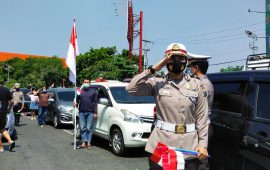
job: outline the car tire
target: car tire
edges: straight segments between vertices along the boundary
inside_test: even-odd
[[[58,114],[54,114],[53,123],[54,128],[56,128],[56,129],[60,127],[59,119],[57,115]]]
[[[112,131],[111,135],[111,139],[112,151],[115,155],[120,156],[122,156],[124,153],[125,149],[124,145],[124,141],[122,133],[118,128],[116,128]]]
[[[77,139],[81,139],[80,126],[80,121],[78,119],[80,118],[77,118],[76,121],[76,137]]]

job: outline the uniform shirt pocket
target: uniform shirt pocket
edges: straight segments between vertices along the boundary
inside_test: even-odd
[[[186,97],[189,98],[189,99],[194,105],[196,103],[198,96],[198,92],[190,90],[184,89],[180,89],[181,93]]]
[[[161,105],[159,106],[162,107],[167,107],[173,105],[173,104],[175,100],[173,98],[173,94],[172,89],[160,89],[158,93],[159,94],[158,99]]]

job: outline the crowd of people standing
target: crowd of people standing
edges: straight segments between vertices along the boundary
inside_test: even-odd
[[[4,137],[8,143],[10,152],[15,146],[15,142],[11,139],[13,138],[14,140],[17,138],[15,132],[13,125],[20,126],[20,119],[22,111],[25,107],[24,103],[25,101],[24,94],[21,90],[20,84],[16,82],[11,89],[4,87],[4,83],[0,81],[0,134],[1,132],[0,141],[0,152],[4,152],[4,149],[2,141],[2,137]],[[29,87],[30,92],[26,94],[30,97],[31,102],[29,108],[31,112],[31,120],[36,120],[36,115],[38,115],[38,124],[41,128],[45,125],[45,121],[48,104],[48,99],[53,96],[51,93],[47,92],[46,87],[42,87],[41,89],[37,89],[33,87]]]

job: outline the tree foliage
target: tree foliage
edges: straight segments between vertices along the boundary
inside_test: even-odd
[[[228,72],[241,71],[242,70],[244,66],[230,66],[226,68],[222,68],[221,67],[220,72]]]
[[[6,84],[6,86],[11,87],[15,82],[19,82],[20,83],[22,87],[26,87],[30,85],[37,87],[46,86],[50,86],[53,82],[58,85],[60,86],[62,79],[63,78],[67,77],[68,70],[64,67],[63,62],[60,58],[55,57],[47,58],[31,58],[31,57],[24,60],[18,58],[14,58],[10,60],[8,60],[2,63],[2,68],[6,66],[10,66],[11,68],[9,72],[9,80]],[[4,78],[3,79],[7,81],[8,79],[7,75],[7,71],[3,71],[0,76]]]
[[[109,47],[105,48],[103,47],[99,49],[94,49],[92,48],[87,52],[77,57],[77,81],[82,82],[83,78],[87,78],[91,80],[95,80],[101,73],[106,79],[117,80],[123,80],[124,78],[131,77],[135,74],[137,74],[137,65],[135,65],[135,62],[136,56],[133,56],[134,60],[129,60],[127,54],[127,50],[123,50],[121,54],[117,53],[116,47]]]
[[[18,58],[14,58],[10,60],[0,63],[0,81],[6,81],[5,85],[8,87],[12,87],[14,83],[19,82],[23,88],[31,85],[38,88],[44,86],[50,86],[53,82],[57,86],[62,86],[62,81],[66,80],[64,85],[69,86],[73,85],[68,80],[68,68],[64,67],[63,60],[55,56],[50,58],[28,58],[24,60]],[[128,77],[133,77],[133,75],[137,74],[138,68],[137,66],[138,56],[133,56],[133,60],[129,60],[127,50],[123,50],[121,54],[117,53],[116,47],[109,47],[105,48],[103,47],[99,49],[94,49],[92,48],[87,52],[76,57],[76,61],[77,73],[77,78],[78,86],[84,78],[95,80],[101,73],[106,79],[117,80],[122,80]],[[8,73],[6,69],[5,71],[6,66],[10,66],[11,68],[9,72],[9,82],[8,79]]]

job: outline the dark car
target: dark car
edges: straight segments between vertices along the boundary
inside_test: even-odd
[[[213,139],[209,144],[210,163],[211,169],[218,170],[220,169],[225,170],[263,170],[270,169],[270,71],[243,71],[239,72],[221,73],[209,74],[208,76],[214,86],[215,91],[212,112],[210,116],[211,122],[213,129]]]
[[[46,121],[48,122],[52,122],[54,127],[57,128],[58,128],[62,125],[73,125],[72,117],[73,109],[73,102],[75,94],[75,88],[51,88],[47,91],[53,94],[53,97],[49,99],[48,104],[48,111],[46,117]]]
[[[29,106],[30,107],[31,100],[29,96],[26,94],[28,93],[32,90],[28,88],[21,88],[19,89],[23,92],[24,96],[24,110],[23,108],[22,112],[30,112]]]

